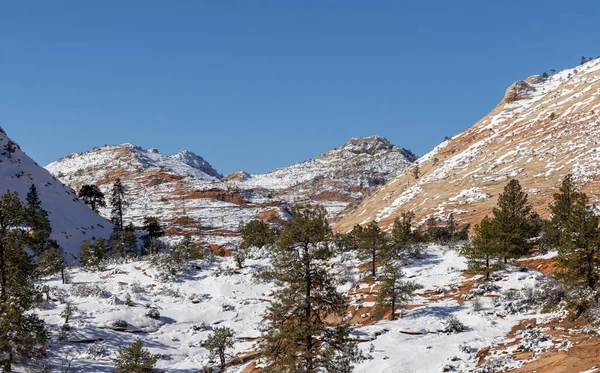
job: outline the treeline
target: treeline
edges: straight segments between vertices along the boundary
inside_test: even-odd
[[[539,254],[554,250],[558,252],[556,259],[557,268],[553,274],[554,278],[559,281],[566,293],[566,304],[568,308],[575,311],[571,316],[578,318],[600,300],[600,237],[599,218],[594,211],[595,207],[590,203],[587,195],[577,189],[572,175],[567,175],[562,182],[558,192],[553,195],[553,201],[548,207],[551,215],[547,220],[532,212],[528,198],[517,180],[510,180],[499,198],[497,206],[490,217],[485,217],[475,228],[471,242],[463,247],[462,252],[467,259],[470,272],[483,274],[488,280],[493,272],[504,268],[508,262],[529,255],[536,247]]]

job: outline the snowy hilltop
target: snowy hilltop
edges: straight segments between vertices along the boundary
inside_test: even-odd
[[[572,174],[584,191],[591,194],[592,202],[600,203],[600,197],[597,192],[600,169],[596,166],[600,158],[599,146],[600,132],[600,59],[593,59],[576,67],[553,74],[536,75],[512,84],[507,90],[503,99],[494,110],[464,132],[447,139],[366,199],[358,206],[344,216],[337,226],[338,230],[347,230],[356,224],[365,224],[374,219],[388,227],[402,211],[413,210],[421,223],[431,216],[444,219],[451,213],[460,221],[475,223],[491,212],[495,199],[508,179],[517,178],[530,194],[533,207],[542,217],[548,214],[546,207],[562,178],[567,174]]]
[[[69,259],[78,253],[82,240],[103,237],[108,237],[112,229],[112,224],[90,209],[78,198],[76,192],[56,178],[26,155],[17,144],[15,144],[0,127],[0,148],[2,152],[0,156],[0,193],[3,194],[9,191],[18,193],[20,197],[24,202],[31,185],[36,185],[42,204],[42,208],[48,212],[52,230],[52,236],[66,252]]]
[[[183,232],[194,230],[199,224],[208,229],[207,233],[220,243],[238,229],[239,225],[254,218],[279,221],[289,218],[288,209],[291,204],[306,202],[320,203],[326,207],[332,219],[409,166],[417,158],[411,152],[392,144],[383,137],[373,136],[365,138],[352,139],[343,145],[313,159],[263,174],[252,174],[242,171],[223,177],[205,160],[191,152],[183,150],[174,155],[165,155],[154,149],[145,150],[132,144],[100,147],[84,153],[71,154],[46,166],[53,175],[76,190],[87,184],[96,184],[107,196],[115,179],[120,179],[127,189],[130,206],[126,212],[125,219],[139,226],[144,216],[157,216],[167,228],[167,234],[180,236]],[[109,215],[109,209],[100,209],[100,213],[105,217]]]

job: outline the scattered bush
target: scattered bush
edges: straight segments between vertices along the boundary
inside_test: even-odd
[[[86,348],[85,354],[88,358],[92,360],[96,360],[101,359],[107,355],[107,350],[105,346],[102,342],[96,342],[91,344]]]
[[[97,284],[77,284],[72,286],[71,291],[71,295],[78,297],[90,297],[107,298],[111,297],[112,294],[101,286]]]
[[[442,332],[450,334],[455,333],[459,333],[465,330],[466,329],[463,323],[454,316],[451,316],[442,322],[442,326],[443,326]]]
[[[160,312],[156,309],[151,309],[147,312],[146,312],[145,316],[152,319],[159,320],[161,316],[160,317]]]
[[[121,329],[122,328],[127,328],[128,324],[125,320],[119,319],[115,319],[117,320],[113,320],[110,322],[110,326],[113,328],[117,328]]]

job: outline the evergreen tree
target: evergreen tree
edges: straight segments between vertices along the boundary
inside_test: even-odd
[[[385,233],[381,230],[376,222],[372,221],[370,224],[363,228],[361,233],[358,237],[358,246],[357,255],[360,260],[369,260],[371,264],[372,277],[376,277],[376,268],[377,262],[385,263],[390,257],[390,247],[388,239]]]
[[[260,249],[266,246],[273,245],[276,239],[276,232],[271,228],[269,224],[259,220],[252,220],[240,228],[241,242],[236,248],[232,250],[232,255],[239,269],[243,268],[243,265],[250,253],[249,251],[251,247],[256,247]]]
[[[242,245],[246,247],[251,247],[264,248],[262,247],[273,245],[277,239],[276,234],[269,224],[259,220],[252,220],[240,229],[240,233],[242,240]]]
[[[328,244],[331,234],[324,208],[318,207],[297,207],[292,210],[292,221],[285,224],[272,253],[272,272],[276,282],[277,290],[266,317],[270,321],[272,328],[265,336],[262,351],[266,364],[265,372],[300,372],[313,373],[331,366],[336,362],[348,358],[356,348],[348,339],[349,328],[345,325],[326,323],[325,316],[334,315],[343,318],[347,310],[347,299],[337,291],[334,279],[326,267],[333,254]]]
[[[60,273],[63,285],[65,282],[65,270],[66,264],[63,251],[58,247],[52,247],[44,251],[37,257],[36,262],[36,272],[38,276],[42,277],[47,276],[51,276],[57,273]]]
[[[28,192],[26,200],[27,205],[33,209],[41,209],[41,201],[36,186],[32,183]]]
[[[106,241],[104,238],[99,238],[92,242],[89,240],[84,240],[81,246],[79,258],[84,266],[89,269],[96,270],[102,268],[104,263],[108,258],[108,253]]]
[[[12,158],[12,154],[15,153],[18,147],[17,146],[13,141],[9,140],[8,141],[6,145],[5,143],[4,150],[4,155],[7,155],[9,159]]]
[[[138,340],[128,347],[120,347],[118,350],[117,355],[113,360],[115,367],[115,373],[152,373],[157,371],[154,367],[158,359],[158,356],[152,354],[147,350],[143,349],[143,344],[141,339],[136,339]]]
[[[392,264],[390,264],[385,267],[385,271],[381,287],[377,296],[377,305],[380,306],[389,304],[391,308],[391,314],[390,319],[394,321],[395,317],[396,309],[410,299],[417,287],[413,282],[403,281],[404,275],[400,268]]]
[[[462,249],[462,255],[466,257],[469,273],[484,274],[486,280],[489,280],[492,272],[501,268],[501,261],[497,260],[503,255],[503,247],[499,240],[499,235],[497,234],[496,227],[492,219],[486,216],[480,223],[475,226],[472,242],[466,245]]]
[[[421,170],[418,164],[415,164],[414,168],[412,170],[413,175],[415,179],[419,179],[421,175]]]
[[[123,218],[124,212],[128,204],[125,198],[125,189],[120,179],[117,179],[113,185],[110,201],[111,209],[111,220],[114,225],[116,231],[122,231],[124,226],[123,222]]]
[[[217,327],[208,337],[203,346],[211,352],[211,358],[214,358],[215,355],[219,357],[220,363],[220,368],[219,372],[224,373],[226,368],[226,353],[227,349],[232,348],[234,344],[235,340],[235,333],[232,328],[224,327]]]
[[[412,229],[412,223],[415,213],[409,210],[408,212],[402,212],[394,221],[392,228],[392,244],[397,255],[408,251],[414,248],[421,240],[420,234]]]
[[[516,179],[512,179],[505,187],[503,192],[499,197],[497,206],[493,211],[493,222],[495,226],[495,231],[498,236],[498,240],[502,247],[501,249],[506,263],[507,258],[516,258],[526,254],[532,246],[529,240],[532,236],[531,227],[532,216],[530,206],[527,205],[528,196],[522,189],[520,184]]]
[[[31,257],[26,250],[29,240],[30,233],[35,234],[36,227],[30,220],[31,216],[26,205],[23,205],[17,193],[13,193],[9,191],[0,198],[0,371],[11,372],[14,360],[18,358],[29,359],[43,354],[43,346],[48,338],[43,322],[36,315],[29,312],[41,301],[41,294],[33,284],[35,267]]]
[[[144,251],[148,253],[156,253],[160,251],[159,238],[164,236],[164,232],[162,227],[157,217],[148,216],[144,218],[143,225],[143,229],[147,233],[141,238],[144,246]]]
[[[561,269],[554,274],[567,288],[574,289],[586,288],[593,291],[597,288],[600,277],[600,240],[598,226],[599,220],[588,204],[588,198],[583,192],[577,192],[572,176],[568,174],[562,183],[559,193],[554,194],[554,203],[550,206],[551,212],[551,229],[553,237],[558,247],[557,265]]]
[[[82,186],[79,192],[79,196],[92,210],[97,211],[97,207],[106,207],[105,197],[104,193],[100,190],[98,186],[92,184],[92,185],[87,184]]]

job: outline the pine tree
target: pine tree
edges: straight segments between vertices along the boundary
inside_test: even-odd
[[[157,217],[147,216],[144,219],[142,229],[147,233],[141,237],[144,247],[145,252],[155,253],[157,252],[156,248],[156,244],[159,238],[164,236],[164,232],[162,227]]]
[[[41,201],[36,186],[32,183],[28,192],[26,200],[27,205],[33,209],[41,209]]]
[[[66,264],[63,251],[57,246],[48,249],[44,251],[37,257],[36,262],[36,272],[38,276],[42,277],[47,276],[51,276],[57,273],[60,273],[63,285],[65,282],[65,270]]]
[[[531,247],[529,240],[532,236],[531,227],[531,222],[532,216],[530,207],[527,203],[528,196],[522,189],[520,184],[516,179],[512,179],[505,187],[503,192],[499,197],[497,207],[493,209],[493,222],[496,226],[494,231],[499,235],[498,240],[502,246],[501,250],[503,253],[505,261],[509,258],[516,258],[527,253]]]
[[[83,240],[80,251],[79,258],[84,266],[85,267],[94,270],[101,269],[108,258],[108,253],[106,240],[103,238],[99,238],[92,242],[89,240]]]
[[[97,211],[97,207],[106,207],[105,197],[104,193],[100,190],[98,186],[92,184],[92,185],[87,184],[82,186],[79,192],[79,196],[92,210]]]
[[[499,259],[503,253],[503,247],[499,240],[499,236],[496,230],[496,226],[491,218],[486,216],[480,223],[475,226],[472,242],[466,245],[462,249],[461,254],[466,257],[469,273],[484,274],[486,280],[490,280],[490,275],[496,270],[500,269],[502,265]]]
[[[270,321],[272,329],[266,333],[262,347],[262,351],[266,364],[265,372],[300,372],[313,373],[331,366],[335,361],[347,359],[356,348],[348,339],[349,328],[343,323],[328,324],[324,317],[336,315],[342,320],[347,310],[347,299],[337,291],[334,278],[327,268],[327,264],[334,254],[328,244],[331,234],[324,208],[318,207],[298,207],[293,209],[291,222],[286,223],[272,252],[272,271],[278,289],[265,317]]]
[[[419,233],[412,230],[412,222],[415,215],[411,210],[407,212],[402,212],[394,221],[392,228],[392,241],[396,254],[400,254],[409,251],[415,247],[421,240]]]
[[[390,320],[394,320],[395,318],[396,309],[410,299],[417,287],[415,283],[403,280],[404,274],[398,266],[389,263],[385,268],[382,284],[377,296],[377,305],[380,306],[389,304],[391,308],[391,313]]]
[[[413,175],[415,179],[419,179],[421,175],[421,170],[418,164],[415,164],[414,168],[412,170]]]
[[[10,140],[9,139],[7,143],[4,147],[4,154],[8,156],[9,159],[12,158],[12,154],[15,153],[18,147],[17,148],[17,144]]]
[[[239,229],[241,237],[241,243],[232,251],[232,255],[239,269],[241,269],[250,252],[249,251],[251,247],[256,247],[260,249],[266,246],[273,245],[276,239],[276,233],[269,224],[259,220],[252,220]]]
[[[41,301],[41,293],[34,287],[35,269],[31,256],[27,253],[26,248],[31,233],[35,234],[35,225],[30,221],[31,216],[27,207],[23,205],[17,193],[13,193],[9,191],[0,198],[0,371],[11,372],[13,361],[18,358],[28,359],[41,355],[43,346],[47,339],[47,334],[43,322],[35,314],[28,312]]]
[[[588,197],[583,193],[577,191],[571,174],[566,176],[562,183],[559,193],[554,194],[554,203],[550,206],[551,212],[551,222],[553,237],[558,248],[559,255],[557,259],[558,268],[562,269],[554,274],[567,288],[574,289],[586,288],[593,291],[597,288],[600,277],[600,240],[598,227],[599,219],[588,205]]]
[[[157,371],[154,367],[158,359],[158,356],[152,354],[147,350],[143,349],[143,344],[141,339],[138,339],[128,347],[120,347],[115,358],[113,360],[115,367],[115,373],[153,373]]]
[[[220,368],[219,372],[224,373],[226,368],[226,353],[227,349],[232,348],[234,344],[235,340],[235,333],[232,328],[224,327],[217,327],[208,337],[203,346],[210,351],[212,359],[216,354],[219,358],[220,362]]]
[[[111,206],[111,220],[114,225],[115,230],[119,231],[123,230],[123,218],[124,212],[128,204],[125,198],[125,189],[120,179],[117,179],[113,185],[110,202]]]
[[[390,248],[389,241],[385,233],[381,230],[376,222],[372,221],[370,224],[363,228],[361,233],[358,237],[358,244],[357,257],[361,260],[369,260],[371,264],[372,277],[376,277],[376,268],[377,262],[385,263],[390,257]]]

